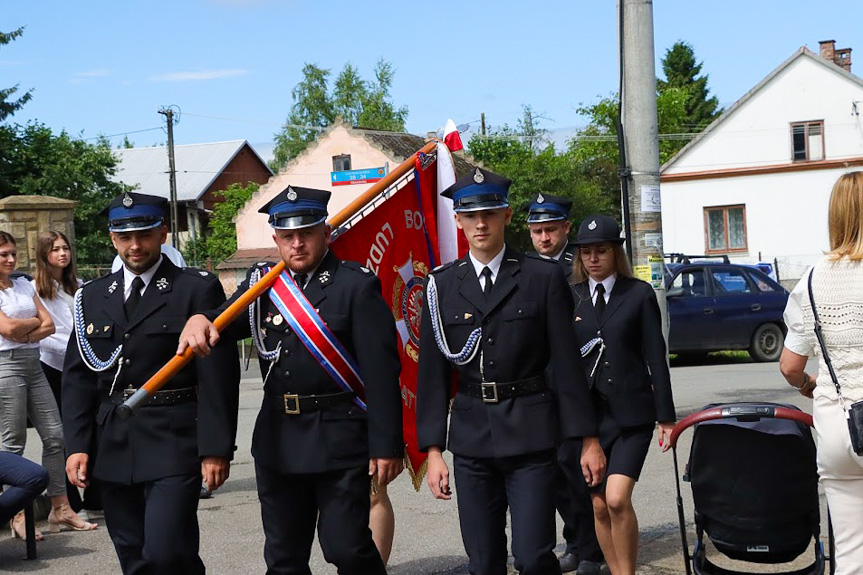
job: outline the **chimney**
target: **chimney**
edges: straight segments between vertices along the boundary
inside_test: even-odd
[[[835,49],[835,40],[819,41],[819,53],[820,57],[832,62],[838,66],[849,72],[851,71],[851,48]]]

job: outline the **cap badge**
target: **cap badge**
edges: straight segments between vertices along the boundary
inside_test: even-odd
[[[122,203],[125,208],[131,208],[134,202],[131,196],[127,193],[125,193],[123,199],[122,198]]]
[[[278,314],[273,317],[272,321],[273,325],[274,325],[278,326],[282,324],[284,320],[282,315]]]
[[[482,173],[479,168],[476,168],[473,178],[474,182],[477,184],[483,184],[485,177]]]
[[[169,285],[169,283],[165,277],[163,277],[156,281],[156,286],[160,291],[166,289]]]
[[[593,222],[592,220],[588,226],[587,226],[589,230],[593,230],[596,229],[597,225],[596,221],[594,219]]]
[[[545,199],[543,195],[540,193],[537,198],[536,202],[542,204],[540,203],[544,203]]]
[[[113,293],[116,290],[118,283],[116,280],[108,287],[108,292],[109,294]]]
[[[297,194],[295,190],[289,186],[288,189],[287,195],[287,199],[292,202],[296,201],[297,199]]]

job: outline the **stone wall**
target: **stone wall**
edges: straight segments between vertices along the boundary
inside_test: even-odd
[[[46,196],[30,195],[32,196],[10,196],[0,200],[0,230],[10,233],[16,240],[18,251],[18,260],[17,269],[32,274],[36,271],[35,251],[38,235],[43,231],[54,230],[63,232],[69,239],[74,250],[75,241],[74,230],[74,212],[77,202],[70,200]]]

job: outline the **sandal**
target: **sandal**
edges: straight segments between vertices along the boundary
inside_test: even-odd
[[[15,515],[10,523],[11,531],[13,538],[26,541],[26,537],[25,516],[23,510]],[[38,542],[43,540],[44,538],[41,532],[37,529],[35,532],[35,541]]]
[[[49,532],[56,533],[62,530],[68,529],[76,531],[90,531],[98,528],[97,524],[85,521],[72,511],[66,502],[58,506],[53,507],[48,517]]]

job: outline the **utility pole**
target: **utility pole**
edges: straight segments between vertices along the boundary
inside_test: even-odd
[[[171,227],[172,245],[175,249],[179,249],[178,226],[178,207],[176,183],[176,177],[173,134],[173,110],[169,107],[164,107],[157,112],[166,116],[168,141],[169,177],[171,212]]]
[[[481,114],[481,132],[482,136],[486,136],[486,129],[485,114],[483,111]]]
[[[625,159],[621,177],[625,178],[624,213],[629,216],[626,222],[628,246],[635,276],[651,283],[655,291],[661,310],[666,340],[668,336],[668,324],[665,294],[663,248],[659,175],[659,158],[652,0],[618,0],[621,53],[621,108],[623,133],[621,153]]]

